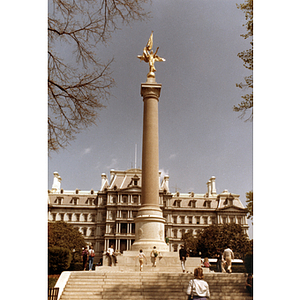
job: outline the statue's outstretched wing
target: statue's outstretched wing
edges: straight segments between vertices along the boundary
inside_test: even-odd
[[[142,61],[148,62],[149,61],[148,58],[147,52],[147,48],[145,47],[143,51],[143,55],[138,55],[137,57]]]
[[[149,52],[151,48],[152,50],[153,44],[153,30],[152,32],[149,39],[147,44],[146,47]]]
[[[158,61],[167,61],[165,59],[160,57],[157,55],[155,55],[155,60]]]

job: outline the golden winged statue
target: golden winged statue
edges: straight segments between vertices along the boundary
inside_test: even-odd
[[[153,46],[153,30],[152,32],[146,46],[143,51],[143,55],[138,55],[137,57],[142,61],[149,63],[150,70],[148,74],[147,75],[148,78],[155,78],[155,73],[154,73],[156,70],[154,64],[157,61],[165,61],[165,59],[158,56],[157,53],[159,48],[158,46],[155,53],[153,53],[153,50],[151,50]]]

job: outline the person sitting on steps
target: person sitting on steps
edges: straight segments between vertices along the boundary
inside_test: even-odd
[[[107,254],[110,260],[109,262],[109,266],[112,266],[113,261],[113,257],[115,260],[115,264],[119,263],[117,261],[117,256],[115,254],[114,249],[112,244],[109,249],[108,247]]]

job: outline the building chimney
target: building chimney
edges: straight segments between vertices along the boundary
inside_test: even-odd
[[[61,183],[60,183],[62,179],[60,178],[62,177],[60,177],[58,172],[54,172],[53,175],[54,175],[52,188],[52,192],[60,192],[61,187]]]
[[[102,173],[101,176],[101,186],[100,191],[103,191],[107,182],[107,177],[105,173]]]
[[[211,184],[211,191],[212,195],[216,195],[217,194],[216,191],[215,176],[213,176],[210,178]]]
[[[211,183],[210,179],[207,183],[208,192],[207,193],[208,197],[212,196],[211,195]]]
[[[168,193],[170,192],[169,189],[169,175],[165,175],[162,183],[162,188],[164,188]]]

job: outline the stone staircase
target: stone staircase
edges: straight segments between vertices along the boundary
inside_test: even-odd
[[[188,285],[189,280],[193,278],[193,274],[177,273],[147,272],[115,272],[80,271],[71,273],[59,300],[76,300],[111,299],[134,300],[185,300],[187,297],[185,293]],[[254,298],[249,296],[245,287],[245,275],[237,273],[232,274],[212,273],[207,273],[204,278],[209,284],[211,296],[209,300],[249,300]]]

